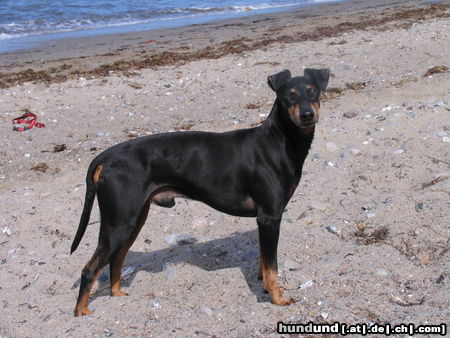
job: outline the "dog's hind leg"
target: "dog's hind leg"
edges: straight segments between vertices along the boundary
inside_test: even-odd
[[[121,271],[123,264],[125,258],[128,251],[136,239],[145,222],[147,218],[150,206],[150,199],[144,205],[140,213],[136,226],[128,240],[126,241],[116,254],[113,255],[110,260],[110,270],[111,292],[111,296],[124,296],[129,295],[121,291]]]
[[[80,285],[79,294],[74,312],[75,316],[79,316],[91,314],[88,308],[89,295],[93,285],[99,274],[102,268],[107,265],[109,258],[108,251],[100,242],[96,250],[91,258],[83,269],[81,277],[81,281]]]
[[[103,184],[99,185],[97,194],[101,218],[100,231],[97,248],[92,257],[83,269],[81,279],[80,289],[75,311],[76,316],[86,315],[90,313],[88,306],[89,295],[94,283],[100,272],[109,262],[111,265],[111,281],[114,288],[114,295],[120,295],[120,271],[126,253],[136,237],[147,215],[149,203],[145,203],[144,208],[142,206],[143,197],[138,193],[136,187],[128,184],[124,190],[119,186],[104,180]]]

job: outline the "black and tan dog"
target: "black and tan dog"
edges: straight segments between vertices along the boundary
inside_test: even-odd
[[[305,69],[303,77],[291,77],[289,69],[268,77],[268,85],[278,94],[272,109],[266,121],[258,127],[222,133],[198,132],[186,132],[168,133],[143,137],[115,145],[102,153],[93,160],[87,172],[87,187],[84,207],[78,229],[71,248],[71,254],[76,250],[86,230],[94,200],[97,193],[101,219],[99,241],[95,252],[82,271],[80,289],[75,311],[76,316],[89,314],[88,303],[89,294],[95,280],[103,267],[110,263],[111,296],[127,295],[120,289],[121,269],[126,255],[146,220],[151,202],[164,207],[174,207],[174,197],[183,197],[201,201],[218,210],[231,215],[246,217],[256,217],[260,243],[259,278],[263,280],[264,289],[268,291],[273,303],[280,305],[289,305],[294,300],[283,297],[277,278],[277,247],[282,213],[300,181],[303,164],[314,136],[315,124],[319,119],[320,93],[326,89],[329,77],[329,70]]]

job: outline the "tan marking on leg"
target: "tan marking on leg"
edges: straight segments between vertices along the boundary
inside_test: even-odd
[[[111,272],[111,296],[127,296],[128,294],[121,291],[121,270],[127,253],[130,248],[136,239],[146,220],[148,215],[150,204],[150,199],[144,205],[142,210],[137,224],[130,238],[121,249],[110,266]]]
[[[83,270],[84,271],[88,270],[88,271],[95,270],[91,273],[94,273],[94,277],[90,283],[87,286],[83,293],[79,295],[74,312],[75,316],[81,316],[90,314],[92,312],[88,308],[88,303],[89,297],[91,290],[103,267],[96,268],[99,264],[99,255],[101,250],[98,246],[93,255],[86,265]],[[80,285],[80,291],[82,286]]]
[[[128,250],[126,250],[122,249],[119,253],[115,259],[113,265],[112,263],[110,267],[111,271],[111,289],[110,294],[115,297],[118,296],[127,296],[128,294],[124,292],[121,291],[121,271],[123,264],[124,260]]]
[[[293,299],[283,297],[282,292],[282,288],[279,286],[278,281],[277,272],[272,268],[267,268],[262,260],[263,265],[262,267],[263,281],[263,285],[264,289],[268,291],[270,295],[272,302],[277,305],[284,306],[291,304],[295,302]]]
[[[102,165],[98,165],[93,175],[93,181],[95,185],[97,184],[100,177],[100,175],[103,169],[103,166]]]
[[[95,275],[95,276],[93,280],[90,284],[87,289],[79,298],[76,305],[74,313],[77,317],[91,314],[91,312],[88,308],[88,304],[90,293],[91,290],[101,270]]]

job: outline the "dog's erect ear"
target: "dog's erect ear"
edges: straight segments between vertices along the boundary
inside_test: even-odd
[[[268,77],[268,84],[274,91],[278,91],[286,82],[287,80],[291,78],[291,74],[289,70],[285,70],[273,75],[272,75]]]
[[[308,68],[304,70],[304,75],[314,81],[316,85],[321,91],[325,91],[326,88],[329,80],[330,75],[330,71],[327,69],[310,69]]]

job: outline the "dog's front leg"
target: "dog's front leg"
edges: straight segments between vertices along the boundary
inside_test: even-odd
[[[278,282],[277,270],[277,247],[278,243],[281,217],[272,216],[262,212],[258,212],[257,220],[258,226],[260,246],[260,268],[262,276],[264,289],[269,293],[273,303],[277,305],[285,306],[295,302],[293,299],[283,297],[281,288]]]

